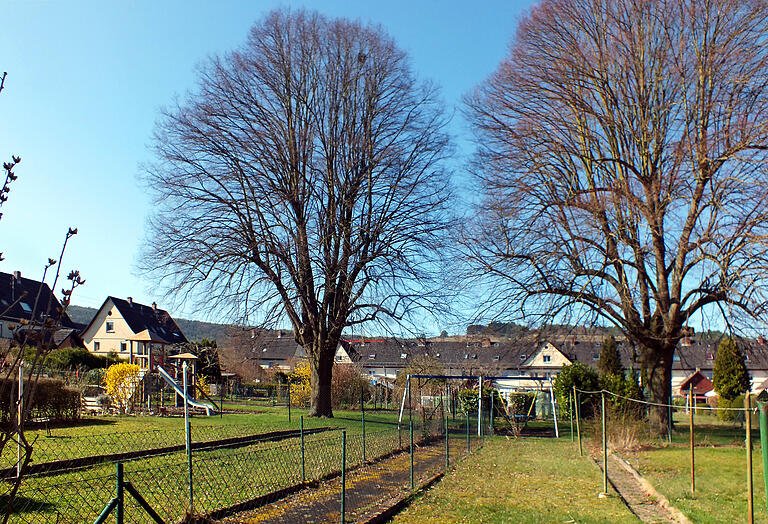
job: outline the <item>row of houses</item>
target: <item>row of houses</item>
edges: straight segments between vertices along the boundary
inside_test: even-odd
[[[18,271],[11,274],[0,272],[0,339],[28,342],[36,338],[29,333],[34,321],[42,321],[46,314],[56,322],[57,328],[51,341],[46,341],[50,347],[83,347],[92,353],[99,355],[115,354],[126,361],[139,365],[142,371],[154,370],[158,364],[163,365],[168,357],[178,353],[182,345],[188,342],[182,331],[168,312],[157,307],[156,302],[149,306],[137,303],[130,297],[123,299],[110,296],[106,298],[90,322],[84,325],[73,322],[65,312],[47,284],[23,277]]]
[[[404,370],[428,366],[450,376],[493,376],[500,387],[505,389],[549,387],[563,366],[578,362],[595,367],[598,361],[602,339],[584,331],[579,335],[556,336],[546,339],[532,335],[512,340],[480,335],[431,339],[417,339],[346,337],[340,343],[335,354],[335,362],[359,365],[362,373],[375,383],[392,381]],[[129,297],[124,299],[108,296],[87,326],[75,324],[64,312],[57,319],[60,327],[55,334],[54,346],[80,346],[95,354],[104,355],[113,353],[125,360],[139,365],[142,371],[150,371],[163,364],[188,341],[170,314],[154,303],[150,306],[137,303]],[[30,320],[35,304],[52,303],[51,311],[59,311],[60,305],[46,284],[24,278],[19,274],[0,273],[0,339],[18,336],[18,325],[25,319]],[[680,389],[695,385],[700,391],[710,388],[715,356],[720,338],[706,334],[692,335],[681,340],[674,357],[672,380],[673,394],[680,394]],[[248,358],[258,362],[262,369],[288,372],[306,355],[289,330],[252,332]],[[761,337],[746,344],[745,353],[754,393],[768,387],[768,344]],[[636,352],[630,344],[620,341],[619,350],[626,369],[639,369]]]
[[[496,377],[496,384],[503,389],[548,388],[563,366],[580,362],[596,369],[599,358],[602,340],[593,336],[568,336],[538,341],[535,336],[513,340],[483,336],[466,336],[430,339],[367,338],[350,337],[341,341],[335,355],[335,362],[356,364],[372,382],[390,382],[406,369],[417,370],[422,366],[441,370],[441,374],[452,376],[481,376]],[[692,335],[682,339],[675,353],[672,372],[673,395],[682,395],[692,386],[702,395],[711,389],[714,360],[721,336],[709,334]],[[303,348],[296,344],[289,331],[256,335],[251,358],[258,360],[262,368],[289,372],[296,363],[306,356]],[[747,366],[752,378],[752,390],[756,393],[768,387],[768,345],[762,337],[748,342],[744,347]],[[625,341],[618,341],[618,347],[625,369],[640,369],[637,351]]]

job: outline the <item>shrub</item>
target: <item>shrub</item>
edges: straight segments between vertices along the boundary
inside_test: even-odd
[[[534,402],[535,396],[533,393],[514,393],[510,395],[508,405],[508,411],[510,416],[524,416],[529,414],[533,417],[537,416]]]
[[[295,367],[294,371],[286,377],[290,384],[290,401],[292,406],[306,406],[310,399],[311,391],[310,377],[311,373],[310,365],[308,361],[302,359]]]
[[[722,409],[725,408],[731,408],[744,409],[744,395],[740,395],[733,399],[729,399],[721,396],[718,400],[717,408],[717,413],[718,419],[727,422],[732,422],[742,424],[745,422],[745,415],[743,411],[737,411],[730,409]]]
[[[77,420],[80,414],[80,393],[76,390],[66,387],[61,380],[46,379],[42,378],[37,380],[29,400],[30,404],[29,409],[30,419],[45,419],[56,422]],[[8,424],[16,417],[17,379],[0,379],[0,390],[8,395],[0,404],[0,419],[4,425]]]
[[[332,404],[334,408],[345,406],[350,407],[359,405],[361,397],[361,390],[364,400],[369,400],[371,396],[371,387],[368,379],[362,375],[360,367],[354,364],[334,364],[331,388]]]
[[[645,413],[645,405],[638,402],[633,402],[633,400],[643,400],[642,388],[640,387],[638,375],[634,372],[630,372],[628,376],[612,374],[604,375],[600,375],[600,384],[601,388],[614,393],[617,397],[610,397],[606,399],[616,411],[637,417],[642,417]]]
[[[140,370],[138,365],[126,363],[113,364],[108,368],[105,377],[105,383],[107,392],[116,408],[123,414],[132,411],[136,390],[139,383]]]
[[[574,386],[578,389],[585,391],[592,391],[600,389],[599,377],[596,371],[592,369],[579,361],[571,365],[565,365],[554,381],[553,387],[563,416],[568,416],[570,412],[569,403],[569,399]],[[584,395],[580,395],[580,416],[584,418],[590,418],[594,413],[594,397]]]

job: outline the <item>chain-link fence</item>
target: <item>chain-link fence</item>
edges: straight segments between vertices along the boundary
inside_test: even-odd
[[[107,521],[113,521],[120,512],[125,522],[178,522],[191,513],[216,521],[240,522],[257,513],[260,521],[303,520],[302,514],[316,514],[321,521],[334,521],[343,518],[351,522],[384,510],[445,470],[447,465],[478,445],[476,431],[477,417],[452,416],[445,396],[426,406],[414,401],[399,415],[395,412],[360,412],[360,419],[343,414],[334,420],[305,419],[294,412],[291,422],[273,417],[260,424],[190,423],[191,443],[187,447],[184,428],[91,432],[82,435],[82,428],[40,431],[35,437],[33,461],[13,502],[11,522],[36,523],[95,522],[106,508],[113,510]],[[16,474],[14,450],[9,447],[0,459],[2,478],[13,479]]]

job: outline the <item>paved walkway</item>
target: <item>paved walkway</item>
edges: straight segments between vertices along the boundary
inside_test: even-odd
[[[685,523],[690,522],[678,510],[669,507],[668,501],[656,492],[654,488],[623,460],[612,453],[608,458],[608,477],[610,482],[618,492],[629,508],[642,522],[650,524]],[[602,470],[602,457],[596,457],[597,464]]]
[[[410,455],[405,451],[383,461],[361,467],[346,474],[346,522],[364,522],[408,495],[410,483]],[[263,507],[229,517],[222,522],[247,524],[264,523],[303,523],[312,524],[340,522],[340,507],[341,479],[337,477],[314,488],[310,488]],[[417,447],[414,458],[415,470],[414,483],[418,487],[445,468],[445,451],[444,440],[427,446]],[[451,456],[465,452],[465,440],[451,438]]]

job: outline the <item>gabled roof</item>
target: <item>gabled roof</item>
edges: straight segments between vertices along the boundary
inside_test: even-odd
[[[267,360],[271,361],[278,360],[288,360],[303,356],[303,349],[295,340],[291,332],[279,331],[275,332],[271,331],[260,332],[260,333],[253,338],[250,358],[257,360]]]
[[[35,320],[41,320],[45,315],[46,309],[50,300],[50,317],[55,320],[59,318],[60,312],[62,306],[47,284],[34,280],[11,274],[0,272],[0,319],[8,321],[31,320],[36,298],[38,302]],[[60,322],[62,328],[77,328],[76,324],[72,322],[68,315],[64,311],[61,315]]]
[[[703,375],[699,369],[697,369],[685,378],[678,388],[679,394],[685,394],[688,390],[693,389],[693,393],[697,395],[703,395],[713,390],[713,385],[711,381]]]
[[[154,307],[141,304],[134,301],[129,301],[114,297],[109,295],[100,308],[99,313],[110,302],[115,306],[132,331],[144,341],[171,344],[181,344],[189,342],[179,327],[167,311]],[[91,327],[98,317],[98,312],[83,331],[84,332]]]

